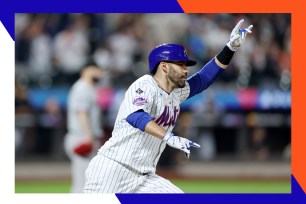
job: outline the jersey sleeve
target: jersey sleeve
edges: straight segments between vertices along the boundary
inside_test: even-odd
[[[71,104],[71,109],[74,111],[88,111],[90,107],[90,101],[91,99],[89,91],[83,88],[79,88],[75,90],[74,89],[73,94],[72,92],[70,100]]]
[[[154,93],[153,88],[144,82],[134,82],[129,88],[126,93],[125,96],[124,103],[124,107],[126,115],[127,116],[132,113],[142,109],[144,111],[148,113],[150,113],[154,99]]]

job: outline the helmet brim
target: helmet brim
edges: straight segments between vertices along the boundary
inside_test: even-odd
[[[186,62],[186,66],[193,66],[197,64],[197,62],[193,60],[189,60],[187,61]]]
[[[186,64],[186,66],[193,66],[197,64],[197,62],[193,60],[189,59],[185,60],[164,60],[162,61],[169,62],[185,62]]]

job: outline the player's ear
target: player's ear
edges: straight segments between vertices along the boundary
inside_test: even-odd
[[[161,68],[164,73],[168,73],[168,68],[167,63],[166,63],[162,61],[160,64],[160,66]]]

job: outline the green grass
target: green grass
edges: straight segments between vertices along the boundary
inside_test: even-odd
[[[172,182],[186,193],[291,193],[291,186],[290,181],[222,181],[218,180],[214,181],[213,180],[205,181],[202,180],[198,181],[172,180]],[[59,182],[61,181],[54,182],[50,181],[46,182],[41,181],[39,182],[16,182],[15,187],[15,192],[18,193],[69,193],[70,183],[66,181]]]
[[[70,185],[71,184],[67,181],[58,181],[54,182],[50,181],[39,181],[35,182],[16,182],[15,185],[15,192],[18,193],[69,193]]]

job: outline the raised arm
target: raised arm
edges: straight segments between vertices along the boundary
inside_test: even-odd
[[[188,97],[189,98],[195,95],[200,93],[211,85],[220,74],[226,69],[230,62],[235,52],[241,47],[245,40],[248,33],[251,33],[251,29],[254,27],[251,24],[248,28],[240,29],[240,28],[244,20],[242,18],[237,24],[230,34],[230,38],[225,47],[210,61],[198,72],[192,76],[187,80],[190,86],[190,93]]]

